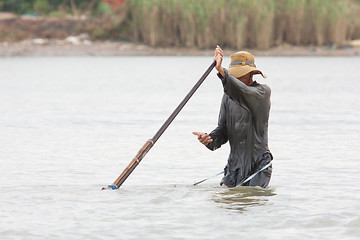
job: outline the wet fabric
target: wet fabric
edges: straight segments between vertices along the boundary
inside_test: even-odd
[[[213,141],[206,146],[211,150],[219,149],[223,144],[229,141],[230,147],[230,152],[225,170],[224,177],[221,182],[230,187],[234,187],[253,173],[260,169],[273,159],[268,146],[268,123],[270,107],[270,101],[271,89],[266,85],[255,82],[250,86],[248,86],[228,73],[224,68],[225,76],[219,75],[224,87],[224,93],[221,104],[219,116],[218,125],[210,134]],[[272,165],[261,172],[245,185],[266,187],[270,180],[272,169]]]
[[[272,170],[272,165],[271,165],[265,169],[257,174],[249,181],[244,184],[241,185],[243,186],[259,186],[264,188],[267,187],[270,181]],[[230,171],[227,165],[224,170],[224,176],[220,183],[220,185],[224,184],[229,187],[234,187],[239,186],[242,181],[245,181],[242,177],[240,169],[236,169],[235,171]],[[263,158],[252,171],[249,175],[249,176],[256,172],[262,168],[272,160],[272,158],[271,154],[267,153],[266,153]],[[247,179],[248,175],[247,177],[244,179]]]

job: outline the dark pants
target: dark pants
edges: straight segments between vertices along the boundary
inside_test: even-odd
[[[227,167],[225,170],[224,176],[220,184],[220,185],[224,184],[229,187],[234,187],[238,186],[241,182],[248,178],[250,175],[254,173],[262,168],[272,160],[272,155],[269,153],[265,153],[262,160],[257,163],[257,164],[250,174],[249,175],[249,176],[241,176],[240,169],[238,169],[235,171],[229,171]],[[272,172],[272,165],[271,165],[256,175],[249,181],[242,186],[259,186],[264,188],[267,187],[270,181],[271,176]]]

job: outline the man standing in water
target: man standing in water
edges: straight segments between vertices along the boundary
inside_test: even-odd
[[[231,63],[228,69],[222,68],[223,51],[218,45],[215,51],[214,59],[218,71],[218,75],[222,82],[224,90],[224,94],[222,99],[217,129],[216,127],[210,134],[198,132],[192,132],[198,136],[199,141],[209,149],[214,150],[229,141],[231,149],[227,164],[224,170],[224,176],[220,184],[222,187],[235,187],[251,175],[267,165],[273,158],[268,146],[268,122],[270,107],[270,98],[271,90],[266,84],[260,84],[253,80],[253,75],[260,74],[265,78],[266,77],[261,71],[256,68],[254,61],[254,57],[251,53],[243,51],[237,52],[231,55]],[[244,185],[249,186],[259,186],[264,187],[268,186],[271,177],[272,169],[271,165],[257,174]]]

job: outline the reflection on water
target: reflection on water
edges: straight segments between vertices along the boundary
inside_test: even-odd
[[[271,188],[251,187],[241,187],[243,186],[234,188],[222,190],[222,191],[215,194],[213,199],[216,203],[220,203],[220,206],[227,209],[240,211],[242,212],[246,210],[250,207],[264,205],[268,202],[270,197],[276,195],[275,190]]]

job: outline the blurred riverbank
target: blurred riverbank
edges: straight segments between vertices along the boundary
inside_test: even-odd
[[[142,44],[130,42],[92,41],[78,37],[71,37],[61,40],[30,39],[12,43],[6,42],[0,42],[0,57],[27,56],[139,56],[143,55],[156,56],[209,56],[213,55],[213,49],[206,49],[184,48],[171,47],[165,48],[153,47]],[[241,49],[249,51],[258,56],[360,56],[360,47],[351,47],[338,49],[329,47],[305,47],[286,45],[275,47],[267,50],[245,49]],[[225,54],[228,55],[240,49],[226,49],[225,47]]]
[[[321,1],[313,0],[304,1],[276,0],[238,0],[234,1],[202,0],[177,1],[171,0],[160,1],[152,0],[145,1],[135,0],[130,1],[118,0],[117,8],[105,0],[77,1],[57,3],[46,0],[32,0],[23,6],[12,4],[0,0],[0,56],[44,56],[115,55],[212,55],[212,49],[218,44],[230,52],[241,49],[258,49],[250,51],[257,55],[286,56],[348,56],[359,55],[360,39],[360,23],[358,19],[360,11],[360,2],[356,0],[346,0],[342,1],[332,0]],[[48,6],[40,12],[39,1]]]

